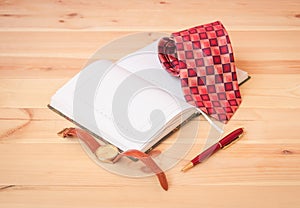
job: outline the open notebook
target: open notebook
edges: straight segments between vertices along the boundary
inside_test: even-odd
[[[97,137],[117,147],[122,151],[133,149],[144,151],[148,150],[178,126],[190,118],[199,113],[199,109],[185,102],[179,79],[170,75],[162,68],[157,55],[157,41],[146,47],[126,56],[115,63],[105,60],[99,60],[90,64],[58,90],[52,97],[49,107],[92,133]],[[247,73],[238,69],[237,75],[239,84],[248,78]]]

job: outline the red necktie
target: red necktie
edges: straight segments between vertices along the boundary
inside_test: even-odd
[[[198,26],[178,32],[172,33],[171,38],[162,38],[159,43],[158,49],[160,61],[165,69],[174,76],[179,76],[181,80],[181,84],[185,99],[189,103],[196,106],[209,115],[225,123],[231,118],[241,102],[241,97],[238,85],[233,53],[230,40],[227,32],[222,23],[218,21],[212,23]]]

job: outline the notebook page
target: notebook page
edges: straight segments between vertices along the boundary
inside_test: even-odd
[[[131,149],[141,149],[144,144],[146,143],[175,116],[181,112],[183,107],[186,107],[186,103],[182,104],[176,98],[166,91],[125,70],[118,65],[113,65],[106,73],[104,79],[98,84],[97,91],[95,98],[95,112],[97,124],[101,127],[101,131],[105,132],[109,132],[110,136],[107,140],[119,147],[123,146],[122,150]],[[104,112],[106,115],[102,116]]]
[[[136,52],[127,56],[123,58],[117,62],[120,66],[137,75],[147,80],[153,84],[167,90],[171,93],[176,96],[181,100],[185,100],[180,83],[180,79],[177,77],[171,76],[167,71],[163,69],[156,53],[151,51],[142,51],[140,52]]]
[[[148,141],[157,132],[163,127],[165,123],[182,110],[180,105],[176,99],[164,90],[158,88],[118,66],[102,60],[103,61],[97,61],[89,65],[73,78],[69,82],[56,92],[56,94],[52,97],[50,105],[65,115],[96,134],[123,150],[132,149],[141,149]],[[75,97],[78,97],[78,90],[84,93],[82,97],[74,103]],[[89,109],[93,109],[94,123],[89,114]],[[140,89],[132,96],[130,89]],[[89,95],[95,86],[97,82],[96,90],[93,95]],[[79,105],[82,110],[77,111],[75,105]],[[127,82],[126,88],[121,84]],[[93,99],[87,99],[87,97],[93,97]],[[122,91],[118,92],[121,89],[126,89]]]

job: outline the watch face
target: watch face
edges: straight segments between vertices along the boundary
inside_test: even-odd
[[[97,149],[95,153],[98,159],[101,161],[105,162],[112,163],[113,160],[119,153],[118,149],[115,146],[108,144],[101,146]]]

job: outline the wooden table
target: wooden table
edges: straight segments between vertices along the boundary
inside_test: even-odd
[[[54,0],[50,1],[28,0],[24,1],[0,0],[0,207],[6,208],[13,207],[153,207],[300,207],[300,121],[300,4],[299,0],[281,1],[258,0],[248,1],[235,0],[229,1],[136,1],[132,0],[124,1],[113,0],[107,1],[78,1]],[[229,31],[235,52],[236,63],[238,67],[248,71],[253,78],[241,87],[243,102],[238,111],[226,127],[226,132],[243,125],[247,132],[243,139],[230,148],[217,154],[206,162],[185,173],[180,172],[181,167],[199,150],[194,148],[180,163],[166,173],[169,180],[170,189],[166,192],[159,187],[155,177],[139,178],[128,178],[110,173],[98,166],[89,158],[76,141],[63,140],[57,136],[56,132],[72,124],[47,109],[51,95],[68,80],[82,69],[91,55],[100,47],[116,38],[136,32],[144,31],[155,32],[170,32],[209,22],[220,19]]]

